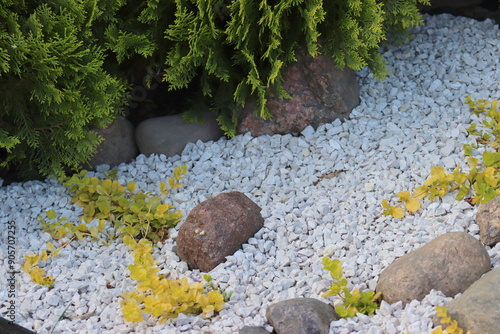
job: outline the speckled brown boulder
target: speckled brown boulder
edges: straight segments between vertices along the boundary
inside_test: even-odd
[[[390,304],[401,301],[405,304],[413,300],[421,300],[433,289],[438,290],[447,296],[452,297],[463,292],[486,272],[490,270],[491,264],[490,258],[484,247],[478,240],[464,232],[449,232],[434,239],[422,247],[398,259],[382,271],[376,288],[377,292],[381,292],[383,300]]]
[[[493,246],[500,241],[500,197],[496,197],[488,202],[480,205],[477,212],[476,217],[476,221],[479,226],[480,230],[480,239],[484,244],[489,246]]]
[[[263,226],[264,220],[260,213],[261,208],[241,192],[231,192],[220,194],[197,205],[189,214],[186,220],[180,228],[176,243],[178,256],[191,267],[199,269],[203,272],[208,272],[224,261],[226,256],[232,255],[244,243]]]
[[[304,50],[297,53],[297,61],[289,66],[283,73],[283,88],[291,95],[293,99],[283,99],[267,96],[267,106],[272,116],[271,120],[264,120],[255,113],[255,102],[251,100],[247,101],[247,105],[241,114],[237,128],[237,133],[242,134],[249,132],[254,136],[280,134],[298,134],[309,125],[315,128],[322,124],[333,122],[336,119],[344,119],[348,117],[353,108],[359,104],[359,85],[354,71],[348,68],[340,69],[335,65],[331,57],[320,55],[314,58]]]

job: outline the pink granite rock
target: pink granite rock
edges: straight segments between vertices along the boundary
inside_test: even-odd
[[[253,136],[279,134],[297,134],[310,124],[315,128],[319,125],[332,122],[336,119],[346,119],[353,108],[359,104],[359,85],[354,71],[350,69],[339,69],[334,63],[331,57],[320,55],[314,58],[304,50],[297,54],[297,61],[289,66],[283,73],[283,88],[294,98],[290,99],[284,99],[268,96],[268,107],[273,119],[265,120],[255,113],[255,101],[249,100],[239,119],[237,133],[241,134],[251,132]]]
[[[230,192],[220,194],[197,205],[189,214],[185,222],[181,225],[176,242],[177,246],[177,253],[182,260],[188,263],[190,267],[199,269],[204,272],[208,272],[224,261],[226,256],[232,255],[244,243],[263,226],[264,220],[260,213],[261,208],[241,192]]]

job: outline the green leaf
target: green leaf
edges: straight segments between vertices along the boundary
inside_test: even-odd
[[[500,167],[500,152],[495,152],[485,151],[482,156],[483,160],[484,163],[486,167],[494,166],[495,167]]]
[[[160,192],[163,194],[165,194],[167,190],[167,186],[165,182],[164,181],[160,181],[159,188],[160,188]]]
[[[108,190],[106,189],[101,185],[96,185],[95,189],[98,194],[103,195],[108,195]]]
[[[55,219],[56,217],[57,216],[55,211],[54,210],[50,210],[46,212],[47,218],[50,219]]]
[[[104,198],[100,198],[96,203],[96,206],[99,208],[100,212],[106,216],[108,216],[110,212],[110,203],[109,199]]]
[[[99,238],[99,231],[98,227],[94,226],[91,226],[89,229],[90,235],[95,238]]]
[[[136,183],[132,181],[128,183],[127,186],[127,191],[131,192],[132,194],[135,190],[136,188]]]
[[[465,144],[463,146],[464,151],[464,155],[469,156],[471,156],[473,152],[473,149],[471,145]]]

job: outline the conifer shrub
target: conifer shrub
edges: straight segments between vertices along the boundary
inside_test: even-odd
[[[118,113],[124,100],[125,84],[104,70],[105,49],[95,43],[91,30],[102,18],[103,8],[97,6],[98,1],[83,1],[72,0],[43,3],[31,0],[25,1],[7,0],[0,2],[0,154],[0,167],[17,167],[21,175],[28,179],[51,175],[62,176],[67,169],[76,169],[92,157],[101,138],[88,127],[103,127],[109,124]],[[107,5],[107,9],[113,11],[112,5]]]
[[[144,53],[144,40],[155,41],[156,46],[150,47],[148,51],[155,49],[149,58],[161,61],[164,69],[164,79],[173,90],[195,86],[200,94],[194,94],[192,112],[204,104],[218,114],[218,121],[227,136],[235,136],[238,114],[252,95],[257,101],[257,112],[264,120],[271,117],[266,105],[268,96],[273,95],[285,98],[290,97],[282,86],[282,72],[285,67],[296,60],[296,52],[304,46],[312,57],[322,53],[332,57],[338,66],[359,70],[367,65],[379,79],[387,74],[386,65],[379,52],[380,44],[391,36],[400,40],[408,35],[407,28],[422,24],[417,4],[430,4],[428,0],[328,0],[284,0],[266,1],[244,0],[175,0],[175,7],[169,6],[167,2],[147,1],[141,10],[136,11],[137,22],[155,27],[153,34],[149,31],[140,32],[126,21],[121,25],[114,26],[113,50],[118,53],[124,44],[128,46],[127,56],[132,57],[136,50]],[[194,114],[188,112],[186,119]],[[174,18],[168,10],[173,10]]]
[[[0,155],[0,167],[18,167],[25,178],[60,176],[68,169],[77,169],[91,158],[101,138],[88,128],[106,126],[122,111],[126,100],[126,84],[136,80],[137,73],[146,73],[145,83],[150,85],[153,79],[161,76],[171,91],[189,88],[190,96],[185,119],[196,120],[196,111],[209,108],[218,115],[218,122],[228,136],[235,136],[239,113],[250,97],[256,98],[256,111],[263,119],[272,117],[265,104],[269,96],[289,97],[282,85],[282,71],[295,60],[297,51],[305,47],[313,57],[320,53],[331,56],[338,66],[359,70],[367,65],[379,79],[387,74],[386,65],[379,51],[380,45],[390,37],[405,38],[409,27],[422,24],[417,4],[428,4],[429,0],[280,0],[266,1],[244,0],[156,0],[128,1],[96,0],[92,1],[58,0],[46,4],[31,0],[22,1],[6,0],[0,3]]]

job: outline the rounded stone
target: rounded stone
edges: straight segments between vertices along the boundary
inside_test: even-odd
[[[173,156],[182,153],[187,143],[194,143],[200,140],[204,142],[212,140],[218,140],[224,135],[217,122],[215,114],[207,112],[202,115],[206,120],[202,123],[194,122],[190,123],[186,123],[180,114],[176,115],[157,117],[145,120],[138,125],[136,131],[136,140],[140,153],[148,156],[152,154],[163,154],[167,156]]]
[[[116,166],[122,163],[128,163],[138,156],[138,152],[135,140],[135,129],[131,122],[122,116],[118,116],[114,122],[105,128],[97,128],[91,129],[105,139],[97,146],[97,152],[91,159],[88,164],[91,169],[95,169],[96,166],[104,164],[111,166]]]
[[[421,300],[433,289],[441,291],[445,296],[452,297],[463,292],[491,268],[491,260],[484,246],[475,238],[464,232],[448,232],[434,239],[422,247],[401,257],[391,264],[381,273],[376,290],[382,293],[382,299],[390,304],[401,301],[405,304],[413,300]]]

